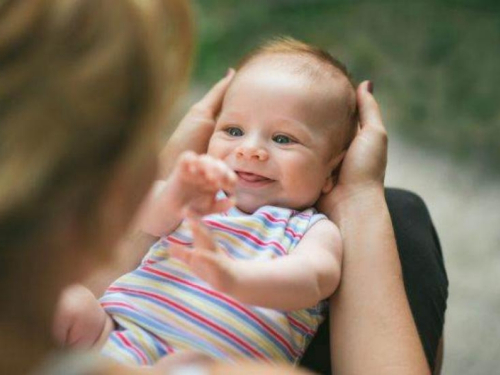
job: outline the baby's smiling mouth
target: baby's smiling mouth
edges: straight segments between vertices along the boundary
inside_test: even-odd
[[[273,181],[273,180],[263,176],[256,174],[248,172],[239,171],[235,171],[238,177],[239,182],[243,184],[243,185],[252,186],[262,186],[267,184]]]

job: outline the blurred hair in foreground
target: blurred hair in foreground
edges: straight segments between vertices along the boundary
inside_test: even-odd
[[[12,0],[2,2],[0,9],[0,236],[3,252],[24,248],[28,248],[37,239],[42,239],[52,220],[69,210],[76,219],[82,233],[98,233],[98,225],[93,218],[103,191],[117,165],[124,163],[130,164],[130,169],[139,168],[147,144],[156,136],[161,116],[165,116],[187,78],[192,43],[190,13],[185,0]]]

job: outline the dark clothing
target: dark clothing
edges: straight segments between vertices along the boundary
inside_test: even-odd
[[[442,253],[438,237],[426,206],[422,199],[414,193],[398,189],[386,189],[386,198],[395,233],[397,245],[401,261],[405,286],[411,308],[430,367],[434,369],[438,344],[443,332],[444,318],[448,293],[448,282]],[[327,318],[320,328],[301,361],[301,365],[321,374],[331,374],[329,343],[329,326]]]

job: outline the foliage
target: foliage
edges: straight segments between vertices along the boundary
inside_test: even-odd
[[[205,84],[217,80],[229,66],[234,66],[245,53],[270,36],[289,35],[325,48],[345,63],[359,80],[369,78],[373,80],[388,124],[413,141],[454,154],[459,158],[480,160],[493,167],[500,162],[500,113],[498,103],[500,99],[500,2],[488,0],[442,0],[411,2],[390,1],[306,0],[259,0],[247,1],[225,0],[199,0],[195,3],[198,14],[199,36],[198,64],[195,77]]]

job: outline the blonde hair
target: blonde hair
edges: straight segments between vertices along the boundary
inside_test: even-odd
[[[253,62],[259,57],[269,55],[290,55],[302,58],[301,64],[297,64],[297,61],[291,62],[295,73],[310,75],[313,78],[323,78],[326,73],[334,77],[343,76],[347,82],[346,100],[347,104],[344,138],[341,146],[343,150],[347,149],[356,134],[359,121],[359,117],[355,93],[357,85],[344,64],[334,57],[327,51],[318,47],[308,44],[287,36],[281,36],[270,39],[259,46],[243,58],[238,65],[238,70],[242,69]]]
[[[74,206],[83,229],[90,223],[102,190],[118,163],[133,162],[145,147],[145,141],[155,135],[160,111],[170,106],[187,76],[191,46],[191,26],[188,6],[184,0],[26,0],[5,2],[0,9],[0,243],[4,249],[18,247],[42,231],[44,224],[64,210]]]

